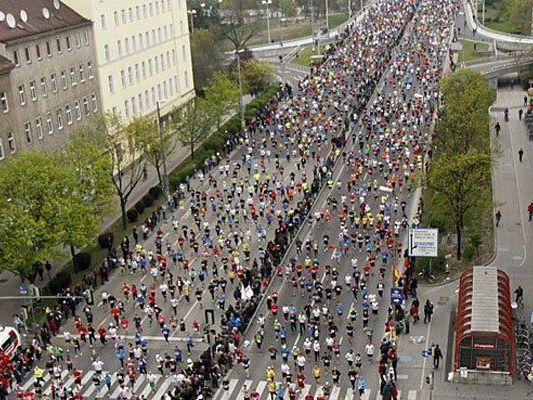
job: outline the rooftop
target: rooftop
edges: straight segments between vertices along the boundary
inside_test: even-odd
[[[60,29],[77,26],[84,23],[88,23],[89,21],[58,0],[2,0],[0,3],[0,42],[6,43],[49,32],[52,32]]]

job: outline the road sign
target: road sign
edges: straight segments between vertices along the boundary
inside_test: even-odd
[[[430,355],[428,350],[426,349],[425,348],[422,352],[422,357],[424,358],[428,358],[429,356]]]
[[[20,295],[27,295],[28,293],[28,286],[22,283],[19,286],[19,291]]]
[[[437,257],[438,253],[438,229],[418,228],[410,228],[408,238],[408,255],[414,257]]]
[[[402,288],[391,288],[391,304],[397,305],[401,305],[402,304],[404,300],[404,296]]]

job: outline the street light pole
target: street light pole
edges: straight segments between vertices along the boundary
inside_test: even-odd
[[[326,22],[326,29],[328,32],[329,34],[329,9],[328,0],[325,0],[325,4]]]
[[[191,33],[195,32],[194,31],[194,17],[196,14],[196,10],[192,9],[194,10],[189,10],[188,12],[191,17]]]
[[[267,20],[267,27],[268,43],[271,43],[271,35],[270,24],[269,17],[270,19],[269,5],[272,4],[272,0],[263,0],[262,3],[262,4],[266,6],[266,8],[267,16],[266,14]]]
[[[239,89],[239,112],[241,123],[242,124],[243,124],[244,116],[243,97],[242,88],[241,69],[240,58],[240,53],[244,52],[244,48],[236,52],[237,62],[238,79]]]
[[[166,152],[164,148],[163,131],[161,127],[160,106],[159,101],[156,103],[157,113],[157,127],[159,136],[162,159],[163,172],[162,181],[162,189],[165,200],[167,199],[169,194],[168,189],[168,178],[166,162]]]
[[[486,1],[484,0],[482,0],[482,24],[485,25],[485,5]]]

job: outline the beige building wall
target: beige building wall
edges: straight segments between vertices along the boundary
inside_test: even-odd
[[[156,102],[160,103],[161,113],[164,114],[192,98],[194,93],[187,13],[185,0],[116,0],[110,1],[80,0],[64,0],[64,2],[83,16],[93,21],[93,31],[96,50],[97,68],[100,85],[100,99],[105,110],[121,114],[127,121],[135,116],[156,112]]]

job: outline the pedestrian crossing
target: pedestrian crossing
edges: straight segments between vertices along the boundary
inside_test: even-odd
[[[82,396],[84,400],[107,399],[118,399],[121,394],[121,388],[114,373],[109,387],[103,382],[97,386],[93,381],[94,371],[90,370],[84,373],[80,385],[76,387],[74,378],[65,370],[61,372],[60,380],[65,388],[76,389]],[[259,394],[258,400],[271,400],[268,388],[268,382],[264,380],[258,381],[247,379],[230,379],[227,391],[220,387],[215,393],[213,400],[243,400],[244,394],[244,386],[250,394],[253,390]],[[155,384],[151,387],[145,375],[141,374],[135,380],[133,387],[127,376],[125,380],[125,385],[132,389],[131,393],[141,398],[156,400],[160,400],[166,392],[173,388],[173,378],[155,374]],[[334,385],[328,400],[382,400],[378,388],[367,388],[360,397],[358,392],[353,392],[350,387]],[[314,400],[323,393],[323,386],[318,384],[307,384],[300,388],[296,400],[305,400],[305,396],[312,395]],[[419,391],[402,389],[400,382],[397,400],[420,400]],[[43,390],[44,395],[51,395],[54,381],[49,373],[42,376],[45,383]],[[33,377],[21,386],[26,392],[34,388],[35,378]],[[289,399],[288,392],[286,392],[284,398]]]
[[[121,394],[122,390],[114,373],[111,376],[111,383],[109,388],[103,381],[103,377],[107,372],[103,372],[101,382],[98,386],[93,381],[94,371],[90,370],[83,373],[80,386],[75,384],[75,378],[70,375],[67,370],[63,370],[60,375],[60,379],[55,379],[47,372],[43,377],[44,384],[42,392],[45,395],[51,396],[53,387],[63,387],[72,389],[77,391],[81,394],[83,399],[118,399]],[[137,376],[133,386],[128,377],[125,377],[124,386],[131,388],[131,393],[141,398],[147,399],[160,400],[167,391],[172,389],[173,381],[173,377],[164,377],[160,374],[155,374],[155,384],[151,387],[144,373]],[[31,391],[35,389],[36,378],[32,377],[21,386],[24,391]]]
[[[250,395],[253,391],[259,394],[258,400],[272,400],[268,388],[268,381],[257,381],[237,379],[230,379],[227,391],[221,388],[214,395],[213,400],[243,400],[244,396],[244,390],[247,390]],[[381,400],[382,396],[379,392],[379,388],[367,388],[364,393],[360,396],[358,391],[352,391],[351,387],[341,386],[336,385],[332,387],[328,400]],[[311,395],[316,400],[318,396],[323,395],[323,386],[315,384],[307,384],[297,392],[297,400],[305,400],[306,396]],[[401,384],[399,383],[398,395],[397,400],[421,400],[422,396],[419,390],[413,390],[401,389]],[[290,398],[286,390],[284,399]],[[283,383],[277,382],[278,386]],[[276,400],[278,396],[273,396]]]

